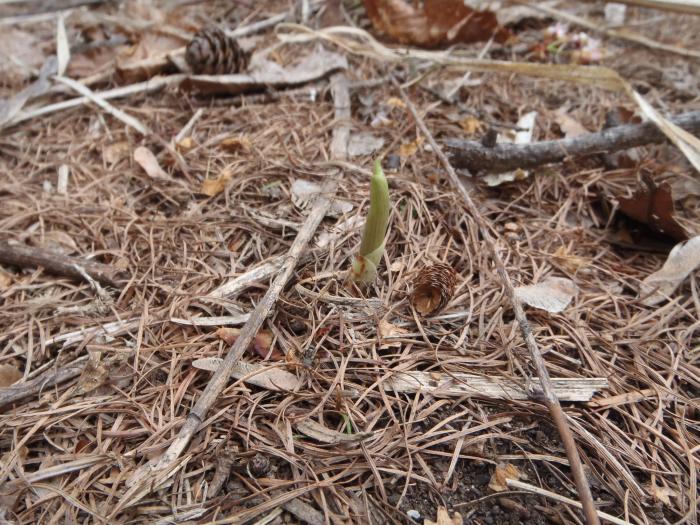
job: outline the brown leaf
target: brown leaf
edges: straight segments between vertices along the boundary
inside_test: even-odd
[[[170,178],[166,172],[162,169],[156,157],[150,149],[140,146],[134,151],[133,158],[150,177],[156,179],[168,179]]]
[[[219,147],[230,153],[240,153],[238,152],[246,153],[250,152],[252,148],[252,144],[249,138],[243,135],[228,137],[224,139],[219,143]]]
[[[124,158],[128,157],[131,150],[130,142],[124,141],[118,141],[110,144],[103,149],[103,158],[106,164],[111,166]]]
[[[184,153],[194,148],[195,142],[193,138],[188,136],[180,140],[176,145],[177,150]]]
[[[400,157],[406,158],[414,155],[417,151],[424,141],[424,137],[418,137],[415,141],[408,143],[402,144],[399,149],[399,153]]]
[[[0,388],[4,388],[8,387],[12,385],[21,379],[23,375],[21,371],[13,365],[7,364],[2,364],[0,367]]]
[[[463,519],[460,513],[456,513],[451,517],[445,507],[440,506],[437,511],[436,521],[434,521],[427,519],[424,520],[424,525],[463,525]]]
[[[666,183],[657,186],[652,177],[645,174],[643,181],[647,188],[639,187],[631,198],[618,197],[620,211],[629,217],[648,226],[654,231],[680,241],[688,239],[688,235],[684,229],[674,218],[674,209],[670,186]]]
[[[569,115],[566,106],[558,109],[555,113],[554,119],[564,134],[566,138],[573,138],[590,133],[590,132],[576,120]]]
[[[11,276],[7,273],[1,270],[0,271],[0,291],[4,290],[10,286],[12,284],[13,280]]]
[[[204,180],[200,188],[200,193],[209,197],[213,197],[224,191],[232,176],[231,170],[223,170],[216,179],[212,179],[208,178]]]
[[[515,465],[508,463],[498,463],[489,483],[489,488],[496,492],[502,492],[508,490],[507,479],[517,480],[525,476],[520,471]]]
[[[379,335],[382,339],[392,337],[396,337],[408,333],[405,329],[396,326],[389,322],[386,317],[380,320],[378,327]],[[381,346],[382,349],[394,347],[399,348],[402,344],[400,341],[393,340],[389,341],[385,341]]]
[[[478,133],[482,132],[484,126],[482,122],[478,119],[472,116],[469,116],[459,121],[459,124],[467,135],[474,135]]]
[[[403,0],[364,0],[365,9],[375,29],[400,43],[430,48],[445,46],[460,42],[465,43],[488,40],[494,35],[499,44],[504,42],[512,36],[508,30],[499,26],[495,14],[490,11],[476,11],[464,5],[463,0],[425,0],[420,8],[409,4]]]
[[[270,356],[269,360],[278,361],[284,360],[284,356],[280,350],[276,348],[272,348],[272,353],[270,350],[273,340],[273,334],[267,330],[260,330],[254,338],[247,350],[256,354],[264,359]],[[240,329],[227,327],[223,327],[216,330],[216,335],[225,342],[230,345],[234,344],[240,334]]]
[[[161,73],[168,63],[162,59],[185,44],[186,40],[170,35],[154,32],[145,32],[136,45],[122,49],[117,59],[117,73],[122,81],[132,83],[144,80]]]
[[[12,84],[19,83],[31,76],[32,70],[41,68],[45,55],[42,43],[39,37],[31,33],[12,26],[5,26],[0,34],[0,73],[3,77],[3,81]]]

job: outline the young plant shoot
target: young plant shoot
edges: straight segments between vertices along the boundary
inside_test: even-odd
[[[359,254],[353,259],[351,274],[354,280],[366,283],[370,283],[376,278],[378,266],[384,253],[385,241],[390,213],[390,202],[388,184],[381,166],[381,161],[376,159],[373,174],[370,183],[370,204],[361,242]]]

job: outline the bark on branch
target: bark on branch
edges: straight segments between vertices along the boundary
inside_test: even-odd
[[[651,122],[618,126],[574,138],[546,141],[523,145],[507,144],[498,144],[493,147],[484,146],[480,142],[449,138],[444,142],[452,151],[452,161],[455,166],[468,169],[474,173],[485,170],[491,173],[504,172],[520,168],[527,169],[546,164],[560,162],[567,158],[621,150],[653,143],[660,143],[666,140],[665,135]],[[672,122],[691,133],[700,133],[700,111],[694,111],[672,118]]]
[[[69,277],[83,281],[84,277],[77,267],[81,268],[93,279],[101,284],[111,286],[115,288],[120,288],[119,282],[124,276],[120,271],[111,266],[86,259],[67,256],[62,254],[33,247],[22,244],[16,244],[5,242],[0,242],[0,263],[21,268],[27,268],[42,267],[49,273],[56,275]]]

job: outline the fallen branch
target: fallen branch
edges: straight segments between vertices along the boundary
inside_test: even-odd
[[[188,415],[179,433],[165,453],[151,461],[136,471],[127,483],[130,487],[116,505],[111,514],[112,518],[124,509],[136,503],[179,471],[184,464],[178,460],[206,417],[207,413],[227,384],[232,371],[259,330],[293,272],[300,258],[328,210],[336,193],[341,170],[335,169],[329,175],[307,218],[294,241],[278,272],[263,298],[259,302],[220,366],[211,378],[201,396]],[[349,136],[350,100],[346,77],[341,73],[333,76],[331,82],[335,108],[336,125],[331,146],[331,158],[344,160],[347,153],[347,140]]]
[[[0,242],[0,263],[21,268],[30,268],[41,267],[51,274],[73,278],[79,280],[85,280],[80,270],[81,269],[94,280],[104,285],[120,288],[120,283],[125,277],[122,272],[111,266],[85,259],[68,256],[62,254],[20,244],[5,242]]]
[[[502,259],[497,250],[488,225],[452,166],[426,125],[423,119],[396,79],[392,77],[392,81],[415,120],[416,124],[430,144],[433,151],[447,172],[453,186],[461,196],[472,218],[476,222],[484,243],[494,263],[507,295],[512,305],[515,318],[519,325],[525,342],[538,375],[543,393],[544,402],[549,411],[561,437],[582,504],[587,525],[598,525],[599,521],[590,490],[572,433],[558,399],[547,369],[542,353],[536,342],[522,306],[515,294],[515,290]]]
[[[66,365],[51,370],[32,380],[18,383],[5,388],[0,388],[0,409],[27,397],[38,393],[47,388],[66,382],[79,376],[82,372],[88,357],[82,357]]]
[[[652,121],[640,124],[622,125],[606,129],[600,132],[587,134],[577,137],[519,145],[511,144],[498,144],[493,147],[487,147],[478,142],[458,139],[446,139],[445,144],[454,151],[452,157],[455,166],[477,172],[486,170],[490,173],[506,172],[516,169],[528,169],[546,164],[560,162],[569,157],[582,156],[606,152],[612,152],[648,144],[664,142],[667,138]],[[700,133],[700,111],[694,111],[676,117],[670,120],[687,131],[693,133]]]

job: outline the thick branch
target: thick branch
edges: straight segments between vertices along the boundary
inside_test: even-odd
[[[600,525],[591,493],[571,430],[568,425],[565,415],[557,397],[542,354],[534,337],[522,306],[515,294],[515,290],[502,259],[497,250],[488,225],[452,166],[426,125],[423,119],[396,79],[391,79],[415,120],[417,126],[426,137],[436,155],[447,172],[451,183],[461,196],[467,209],[477,225],[513,308],[514,315],[519,325],[542,388],[544,402],[549,410],[563,443],[588,525]]]
[[[493,173],[508,171],[520,168],[527,169],[550,163],[560,162],[568,157],[582,156],[606,152],[612,152],[653,143],[660,143],[666,140],[665,136],[651,121],[641,124],[615,126],[602,131],[571,138],[519,145],[511,144],[498,144],[493,147],[487,147],[478,142],[455,139],[446,139],[445,144],[453,150],[452,159],[455,166],[467,169],[475,173],[484,170]],[[692,133],[700,133],[700,111],[693,111],[676,117],[670,120],[682,128]]]
[[[24,268],[42,267],[49,273],[56,275],[74,278],[81,281],[85,279],[76,265],[81,268],[93,279],[101,284],[119,288],[119,282],[124,277],[122,272],[111,266],[85,259],[67,256],[62,254],[20,244],[0,242],[0,264],[4,264]]]

